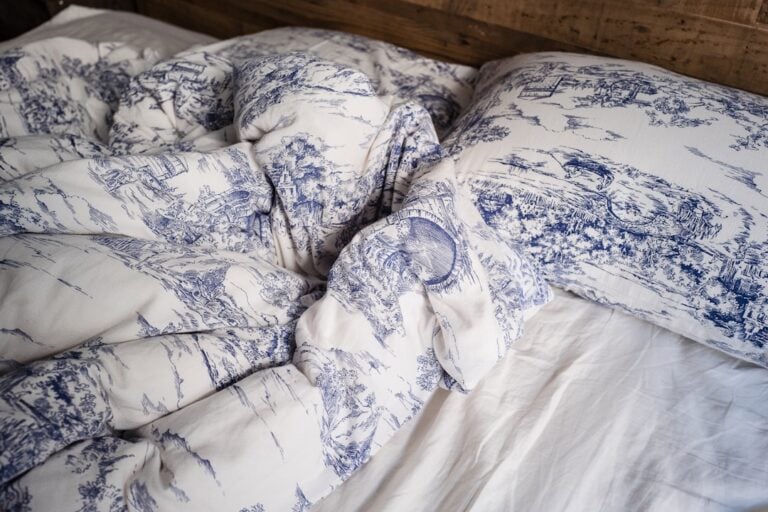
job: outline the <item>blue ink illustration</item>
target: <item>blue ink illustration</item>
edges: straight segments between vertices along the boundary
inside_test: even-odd
[[[541,275],[520,252],[503,246],[457,187],[455,170],[438,140],[468,102],[475,71],[427,59],[384,43],[326,30],[277,30],[265,41],[258,34],[187,51],[162,62],[130,45],[58,39],[35,43],[0,54],[0,302],[0,366],[0,503],[14,509],[109,510],[208,509],[212,504],[241,512],[305,511],[359,469],[392,435],[418,413],[438,386],[465,392],[498,361],[521,332],[524,312],[549,300],[549,290]],[[686,213],[690,230],[706,231],[706,205],[690,204]],[[471,335],[453,313],[464,302],[479,310]],[[564,168],[574,179],[601,175],[602,168],[575,161]],[[255,470],[275,475],[267,482],[242,476]]]
[[[549,282],[598,301],[618,307],[743,358],[766,365],[768,328],[764,297],[768,270],[761,255],[766,247],[761,225],[765,225],[765,174],[761,167],[768,140],[768,103],[763,97],[687,78],[646,65],[597,58],[545,53],[487,65],[482,69],[475,103],[459,120],[447,148],[461,166],[463,154],[479,154],[484,159],[460,175],[487,224],[505,238],[510,247],[520,247],[540,264]],[[618,288],[635,290],[633,294],[617,293]],[[642,296],[647,305],[634,304]]]

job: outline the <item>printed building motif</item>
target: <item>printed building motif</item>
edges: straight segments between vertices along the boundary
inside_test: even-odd
[[[463,176],[486,222],[507,239],[510,246],[523,247],[541,264],[550,282],[653,321],[748,360],[768,365],[766,346],[768,308],[761,298],[768,289],[764,234],[766,181],[761,154],[768,146],[768,103],[764,98],[669,73],[652,66],[600,58],[552,53],[520,57],[488,67],[483,77],[482,94],[458,123],[448,149],[461,166],[463,151],[480,161],[485,151],[490,157]],[[616,283],[656,301],[641,306]],[[644,140],[652,140],[655,147],[643,147]]]

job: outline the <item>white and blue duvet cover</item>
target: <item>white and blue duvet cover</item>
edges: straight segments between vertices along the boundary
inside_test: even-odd
[[[503,245],[456,186],[452,161],[443,159],[430,117],[421,105],[380,98],[374,82],[359,70],[300,51],[251,58],[247,39],[238,41],[238,58],[214,45],[161,64],[129,47],[55,39],[0,55],[0,358],[0,508],[10,510],[231,510],[236,511],[305,510],[360,467],[392,434],[417,413],[438,385],[462,391],[475,385],[520,334],[524,315],[549,299],[550,290],[525,257]]]
[[[485,220],[514,247],[519,247],[538,261],[550,283],[616,307],[760,365],[768,366],[768,98],[692,79],[645,64],[575,54],[541,53],[486,64],[481,70],[472,106],[464,113],[446,144],[456,158],[459,180],[470,191]]]
[[[322,29],[294,27],[285,27],[261,32],[225,41],[209,46],[208,50],[233,61],[237,61],[255,57],[300,51],[362,71],[385,102],[391,105],[408,101],[417,102],[430,113],[438,136],[442,136],[452,125],[460,113],[470,102],[477,70],[472,67],[433,60],[392,44],[352,34]]]

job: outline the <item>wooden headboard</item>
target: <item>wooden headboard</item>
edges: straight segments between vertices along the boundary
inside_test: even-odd
[[[650,62],[692,76],[768,95],[768,0],[272,0],[136,0],[140,13],[223,38],[280,26],[297,25],[339,29],[388,41],[428,55],[463,63],[478,65],[486,61],[523,52],[546,50],[563,50],[595,53]]]

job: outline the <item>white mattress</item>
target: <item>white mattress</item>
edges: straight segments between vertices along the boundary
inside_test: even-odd
[[[560,291],[557,298],[527,324],[527,332],[501,364],[477,389],[467,396],[439,391],[419,418],[402,430],[359,472],[312,510],[318,512],[362,510],[393,511],[523,510],[528,511],[659,511],[748,510],[768,502],[768,373],[652,325]]]

